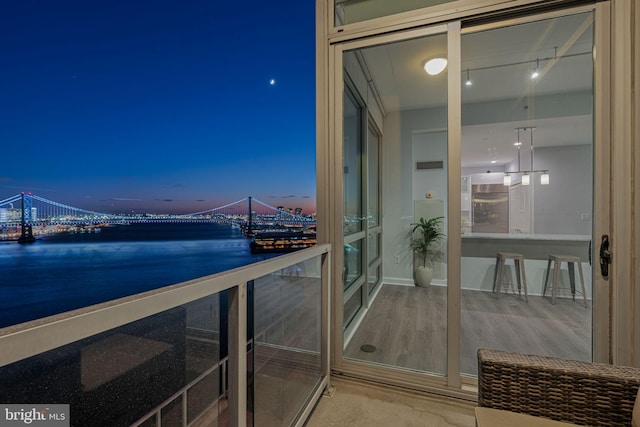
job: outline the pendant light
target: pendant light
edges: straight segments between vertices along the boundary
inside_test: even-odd
[[[534,170],[534,153],[533,132],[536,127],[519,127],[515,129],[517,133],[517,140],[513,145],[517,147],[517,171],[504,172],[503,184],[506,186],[510,186],[512,181],[511,175],[516,174],[521,174],[521,185],[526,186],[531,185],[531,175],[537,173],[541,173],[540,178],[540,185],[549,185],[550,179],[549,170]],[[520,139],[520,131],[530,131],[530,170],[521,170],[521,149],[522,143]]]
[[[540,177],[540,181],[541,185],[549,185],[549,175],[548,171],[544,171],[541,175]]]

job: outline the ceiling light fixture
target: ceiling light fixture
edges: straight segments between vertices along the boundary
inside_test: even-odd
[[[424,68],[427,73],[431,75],[436,75],[442,72],[446,68],[447,64],[447,59],[443,58],[433,58],[425,63]]]
[[[541,175],[541,185],[549,185],[549,175],[548,171],[544,171]]]
[[[534,162],[534,154],[533,133],[534,127],[520,127],[515,129],[517,133],[517,140],[514,144],[517,148],[517,162],[518,170],[516,171],[505,172],[503,182],[505,186],[511,185],[513,174],[522,174],[521,179],[521,184],[527,187],[531,183],[530,179],[531,174],[537,173],[541,173],[540,180],[541,185],[549,185],[549,170],[533,170]],[[530,131],[530,170],[521,170],[521,159],[520,155],[522,143],[520,139],[520,131]]]
[[[538,76],[539,78],[539,70],[538,72],[539,66],[539,59],[536,59],[536,66],[533,70],[533,71],[531,75],[531,79],[536,79]]]
[[[540,76],[541,71],[539,67],[541,61],[557,61],[563,59],[567,59],[575,57],[588,56],[593,56],[594,52],[590,50],[583,52],[579,52],[571,54],[564,54],[559,57],[556,46],[554,56],[540,57],[539,58],[507,63],[501,63],[489,66],[461,69],[461,78],[467,86],[467,81],[470,81],[470,75],[471,71],[477,72],[518,66],[519,67],[526,66],[525,72],[530,69],[531,72],[530,77],[534,79]],[[528,68],[532,65],[536,66],[532,68]],[[465,72],[467,78],[465,79]]]
[[[466,86],[472,86],[472,81],[470,79],[469,73],[469,69],[467,69],[467,77],[465,83]]]

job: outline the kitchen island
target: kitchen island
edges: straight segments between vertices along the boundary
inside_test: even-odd
[[[587,299],[591,299],[591,266],[589,260],[589,247],[591,236],[587,235],[571,235],[549,234],[466,233],[462,235],[462,255],[461,272],[463,289],[491,291],[493,287],[496,257],[497,252],[515,252],[523,255],[529,295],[542,295],[549,254],[570,255],[580,257],[584,274]],[[560,279],[561,287],[569,289],[568,266],[564,262],[561,269]],[[515,276],[512,263],[508,263],[504,277],[507,282],[513,282]]]

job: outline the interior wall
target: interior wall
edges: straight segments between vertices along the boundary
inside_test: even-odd
[[[550,185],[536,185],[534,192],[534,206],[533,221],[534,233],[541,234],[591,235],[592,230],[593,192],[592,154],[593,145],[579,145],[581,146],[543,147],[535,149],[536,168],[548,169],[550,173]],[[534,177],[539,181],[539,176]]]
[[[382,151],[384,184],[383,189],[383,209],[385,213],[383,217],[383,282],[389,284],[414,285],[413,276],[413,254],[410,245],[409,233],[411,229],[411,223],[415,222],[413,215],[413,203],[414,199],[413,188],[414,171],[413,158],[413,134],[434,131],[441,131],[447,127],[447,113],[445,108],[429,109],[388,113],[384,119],[384,140]],[[446,200],[446,188],[442,195]]]
[[[413,134],[412,141],[412,160],[411,167],[413,170],[413,179],[412,183],[413,191],[413,200],[421,200],[426,198],[438,200],[446,200],[447,190],[447,134],[446,130],[441,130],[437,131],[418,131]],[[417,170],[417,162],[437,162],[442,161],[443,167],[438,169],[433,169]]]
[[[555,234],[590,235],[592,227],[593,193],[592,152],[593,148],[591,144],[558,147],[540,147],[535,150],[536,169],[546,169],[550,171],[550,184],[545,186],[539,184],[540,174],[533,175],[534,183],[533,217],[535,222],[533,232],[540,234]],[[480,168],[462,168],[462,176],[468,176],[471,184],[501,183],[503,176],[501,168],[494,167],[491,174]],[[512,178],[512,184],[520,182],[519,176],[515,174]],[[504,170],[516,170],[518,166],[513,166]]]
[[[558,95],[538,95],[533,99],[522,97],[516,101],[512,100],[500,100],[478,103],[466,103],[462,105],[462,126],[476,125],[499,122],[503,123],[527,120],[535,120],[568,116],[591,115],[593,111],[593,95],[589,90]]]
[[[414,188],[415,171],[414,142],[415,135],[425,135],[446,130],[446,109],[441,108],[388,113],[384,119],[384,140],[382,149],[383,169],[383,282],[390,284],[413,285],[412,253],[408,234],[415,219],[413,215],[413,201],[424,197],[423,188]],[[549,169],[551,180],[548,186],[537,185],[534,194],[534,232],[540,234],[572,234],[587,235],[591,233],[592,191],[592,146],[586,143],[578,146],[536,148],[536,169]],[[506,101],[494,101],[483,105],[476,104],[464,106],[467,110],[463,117],[469,117],[465,124],[481,124],[500,116],[513,120],[522,120],[532,112]],[[549,108],[538,108],[538,113],[533,112],[537,118],[555,117],[568,114],[591,113],[590,101],[586,102],[584,92],[560,97],[541,97],[536,102],[539,107],[547,104]],[[465,169],[463,175],[468,174],[475,181],[501,181],[501,174],[486,174],[485,168]],[[446,201],[446,186],[441,195]],[[499,172],[500,168],[492,167],[492,172]],[[433,157],[424,160],[440,160]]]
[[[359,95],[365,102],[369,115],[377,125],[379,130],[384,134],[383,129],[383,113],[378,104],[373,94],[369,89],[367,78],[357,57],[353,51],[349,51],[344,53],[343,64],[345,71],[354,85]]]

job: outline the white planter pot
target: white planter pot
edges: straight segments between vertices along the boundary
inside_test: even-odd
[[[431,267],[417,266],[415,269],[415,274],[416,284],[421,287],[426,287],[430,286],[433,276],[433,270]]]

